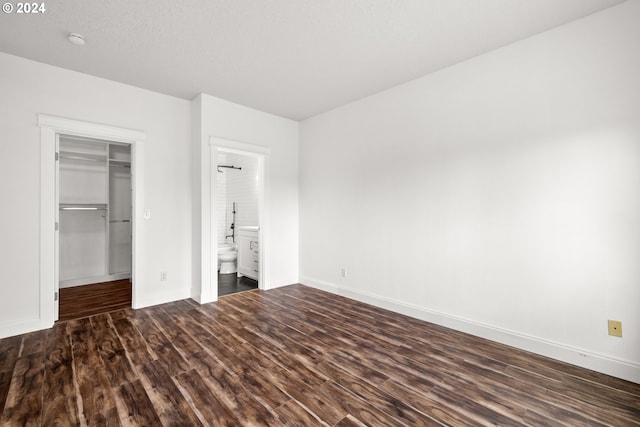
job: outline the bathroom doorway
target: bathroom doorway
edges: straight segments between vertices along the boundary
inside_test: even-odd
[[[215,198],[214,202],[215,232],[216,239],[214,243],[217,249],[217,296],[221,296],[261,288],[262,265],[261,242],[261,218],[263,182],[263,156],[256,153],[239,150],[232,148],[216,146],[215,164],[212,168],[212,173],[215,173]]]

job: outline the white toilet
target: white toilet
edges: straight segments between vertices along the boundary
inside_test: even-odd
[[[218,248],[219,274],[232,274],[237,272],[237,252],[236,247],[230,244],[220,244]]]

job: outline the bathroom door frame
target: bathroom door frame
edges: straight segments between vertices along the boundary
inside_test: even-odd
[[[264,290],[270,288],[266,281],[268,266],[266,262],[269,247],[267,227],[265,219],[265,206],[268,206],[268,195],[266,191],[266,173],[270,151],[268,147],[212,136],[209,141],[210,149],[210,191],[211,195],[210,216],[210,242],[211,252],[210,265],[211,289],[215,291],[210,296],[210,301],[216,301],[218,297],[218,277],[217,273],[218,245],[217,224],[218,218],[217,211],[214,207],[221,201],[217,189],[217,175],[218,153],[223,152],[232,153],[256,158],[258,162],[258,175],[259,179],[258,196],[258,238],[260,243],[258,288]]]
[[[137,262],[143,259],[141,228],[137,220],[143,217],[144,185],[144,146],[146,132],[39,114],[37,117],[40,130],[40,161],[41,165],[40,190],[40,329],[50,328],[58,318],[59,300],[58,296],[59,264],[58,230],[56,228],[58,206],[57,181],[56,140],[60,134],[129,144],[131,148],[132,222],[132,307],[137,309],[138,293],[139,289],[136,285],[140,271],[137,267]]]

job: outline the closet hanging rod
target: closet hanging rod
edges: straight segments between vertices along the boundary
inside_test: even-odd
[[[237,167],[233,165],[217,165],[217,170],[219,173],[223,173],[224,172],[219,169],[221,168],[225,168],[229,169],[242,170],[242,167]]]
[[[61,210],[70,211],[90,211],[107,210],[107,208],[89,207],[62,207]]]
[[[92,154],[84,154],[61,152],[59,155],[61,159],[86,161],[99,162],[105,163],[107,159],[106,155]]]
[[[112,163],[108,166],[110,167],[114,167],[127,168],[131,168],[131,166],[127,164],[112,164]]]
[[[104,210],[108,210],[107,206],[103,204],[60,204],[59,207],[60,210],[73,211],[91,211]]]
[[[132,221],[128,219],[127,219],[125,220],[110,220],[109,223],[128,223]]]

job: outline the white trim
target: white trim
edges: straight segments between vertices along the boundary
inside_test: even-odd
[[[202,198],[201,205],[201,222],[202,226],[201,243],[201,275],[200,292],[196,299],[200,304],[204,304],[217,301],[218,297],[216,290],[217,290],[217,250],[213,250],[217,237],[217,228],[215,225],[216,217],[213,211],[212,207],[215,203],[216,191],[215,175],[210,172],[214,165],[217,164],[217,154],[215,148],[211,147],[209,151],[209,166],[203,169],[203,174],[208,174],[209,188],[209,199]],[[205,189],[203,184],[202,189],[203,196]],[[208,234],[205,225],[208,225]]]
[[[104,125],[51,116],[38,114],[38,126],[41,128],[47,128],[54,129],[56,133],[102,139],[110,141],[130,143],[137,141],[142,141],[146,139],[146,132]]]
[[[446,313],[436,311],[404,302],[305,276],[300,277],[301,284],[339,295],[422,320],[528,351],[578,366],[637,383],[640,383],[640,364],[625,360],[615,358],[545,339],[497,327]]]
[[[136,285],[138,278],[137,261],[143,259],[141,225],[144,207],[144,142],[146,134],[140,131],[38,114],[37,121],[40,131],[41,167],[40,189],[40,313],[39,326],[30,330],[50,328],[55,320],[55,302],[53,298],[57,268],[55,261],[55,142],[55,134],[61,134],[100,139],[131,144],[132,148],[131,166],[132,170],[133,213],[132,236],[132,307],[139,308],[139,289]]]
[[[271,151],[269,147],[252,144],[244,142],[227,139],[219,137],[211,136],[209,143],[210,147],[216,146],[224,148],[227,152],[233,152],[237,154],[252,155],[257,158],[260,155],[269,156]]]
[[[267,276],[265,272],[268,268],[265,261],[268,248],[265,215],[268,197],[266,193],[266,168],[271,150],[267,147],[223,138],[210,135],[209,141],[211,161],[209,167],[210,191],[211,203],[208,207],[210,219],[210,249],[211,259],[203,257],[203,271],[206,267],[210,275],[208,301],[217,301],[217,217],[215,209],[210,209],[217,202],[217,174],[213,173],[214,168],[217,163],[217,152],[220,151],[238,154],[257,158],[260,181],[258,206],[259,224],[258,238],[260,243],[259,276],[258,282],[260,289],[270,289],[270,285],[266,280]],[[203,279],[203,291],[205,284]]]
[[[53,297],[55,291],[56,273],[55,225],[56,215],[55,209],[56,175],[55,159],[56,141],[54,128],[40,128],[40,152],[41,156],[40,163],[40,263],[39,278],[40,282],[39,295],[39,316],[40,324],[31,330],[45,329],[53,326],[56,315],[55,304]],[[0,336],[7,336],[2,333]]]
[[[127,273],[117,273],[99,276],[85,277],[74,279],[59,281],[59,288],[66,288],[80,286],[97,283],[104,282],[127,279],[131,279],[131,273],[125,272]]]
[[[143,237],[144,223],[147,219],[144,218],[145,202],[144,196],[145,156],[145,146],[143,140],[132,140],[131,155],[131,171],[132,177],[131,181],[132,193],[132,270],[131,274],[132,280],[132,308],[137,309],[145,306],[138,301],[142,299],[142,294],[139,286],[136,286],[142,274],[138,268],[138,263],[142,261],[145,249],[142,243],[144,241]]]
[[[184,299],[191,298],[191,290],[189,286],[185,288],[173,289],[168,289],[164,291],[157,294],[142,296],[138,298],[136,308],[143,308],[176,301]]]
[[[7,323],[0,325],[0,337],[9,337],[23,334],[35,331],[40,329],[44,329],[41,325],[41,321],[39,317],[38,319],[22,320],[22,321]]]

